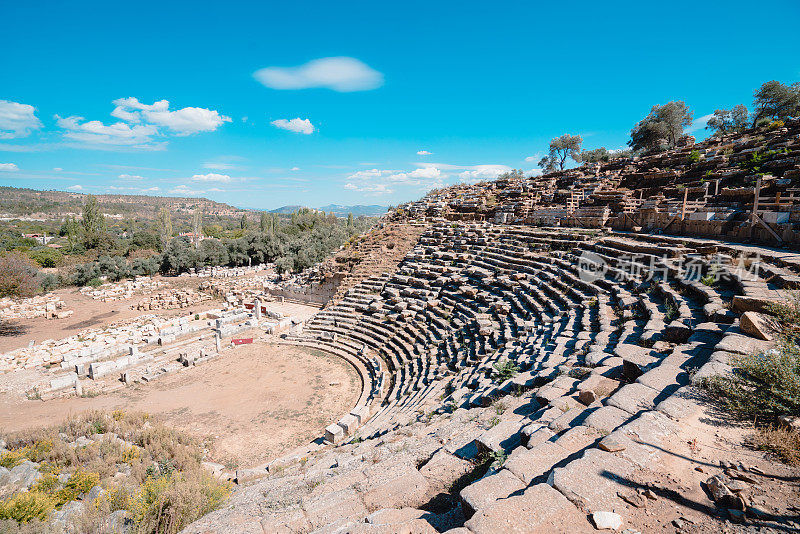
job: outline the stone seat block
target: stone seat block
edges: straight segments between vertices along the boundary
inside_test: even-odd
[[[544,475],[550,471],[556,464],[569,456],[569,451],[550,441],[546,441],[539,444],[530,449],[524,448],[520,448],[514,451],[503,466],[516,476],[526,484],[530,484],[535,479]]]
[[[514,493],[523,491],[526,485],[510,472],[506,469],[500,469],[499,471],[485,476],[477,481],[462,489],[459,495],[464,509],[465,515],[470,516],[477,511],[489,506],[499,499],[505,499]]]
[[[635,469],[634,464],[613,454],[596,449],[588,449],[581,458],[573,461],[563,468],[557,468],[551,473],[549,483],[562,494],[568,498],[576,507],[586,513],[613,510],[623,505],[622,501],[617,498],[617,491],[625,491],[628,487],[626,480]]]
[[[689,373],[678,367],[662,363],[658,366],[645,373],[636,380],[636,382],[650,387],[656,390],[670,394],[682,386],[688,385],[690,381]]]
[[[624,424],[631,418],[631,414],[615,406],[604,406],[592,412],[583,422],[583,425],[593,428],[604,433],[609,433]]]
[[[643,411],[653,409],[657,398],[661,395],[661,392],[639,383],[634,383],[621,387],[615,394],[608,398],[607,405],[619,408],[627,412],[632,415],[636,415]]]
[[[584,515],[577,510],[562,494],[546,484],[539,484],[529,488],[521,495],[495,501],[493,504],[480,510],[465,525],[473,534],[515,533],[538,534],[581,534],[595,532]]]

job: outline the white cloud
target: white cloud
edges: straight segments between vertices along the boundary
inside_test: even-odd
[[[493,180],[503,173],[511,171],[511,167],[504,165],[475,165],[457,175],[462,181],[471,182],[476,182],[486,180]]]
[[[707,123],[709,119],[713,117],[713,114],[709,114],[700,117],[692,121],[692,123],[685,129],[685,133],[692,133],[696,132],[705,128]]]
[[[289,170],[292,171],[297,171],[301,170],[300,168],[295,166],[295,167],[290,168]]]
[[[197,174],[192,176],[191,180],[197,182],[216,182],[227,183],[231,181],[231,177],[228,175],[219,174],[215,173],[211,173],[207,174]]]
[[[187,107],[173,111],[169,111],[169,102],[165,100],[156,101],[152,104],[143,104],[133,97],[114,100],[115,109],[110,114],[122,121],[107,125],[98,120],[86,121],[83,117],[73,116],[63,118],[56,116],[57,124],[65,130],[64,137],[90,145],[121,146],[155,150],[165,148],[166,142],[155,142],[155,138],[169,133],[179,136],[185,136],[200,132],[213,131],[231,119],[214,110],[195,107]]]
[[[63,171],[63,168],[57,167],[56,167],[52,169],[55,170],[53,171],[59,172]]]
[[[19,169],[17,165],[13,163],[0,163],[0,171],[9,172],[18,171]]]
[[[288,130],[297,133],[301,133],[307,135],[312,134],[315,130],[315,128],[309,119],[294,118],[290,120],[282,119],[271,121],[271,124],[278,128]]]
[[[77,191],[83,190],[83,186],[77,184],[72,186],[67,187],[68,190],[72,190]]]
[[[205,194],[206,191],[202,190],[191,190],[188,186],[184,185],[179,185],[169,191],[170,194],[176,194],[190,196],[197,196]]]
[[[119,179],[126,180],[136,181],[145,179],[144,178],[144,177],[137,175],[124,174],[120,174],[118,177]]]
[[[8,139],[28,136],[31,131],[42,127],[42,123],[35,116],[35,108],[29,105],[5,100],[0,100],[0,139]]]
[[[63,118],[56,115],[57,125],[67,131],[63,134],[66,138],[90,144],[99,144],[144,147],[151,146],[152,139],[157,133],[157,128],[151,125],[138,124],[131,126],[123,122],[118,122],[107,126],[99,121],[85,121],[83,117],[73,116]]]
[[[425,156],[430,155],[433,153],[426,150],[421,150],[417,152],[417,155]]]
[[[538,163],[541,159],[542,157],[540,153],[537,153],[536,155],[530,156],[524,158],[524,161],[529,162],[534,162]]]
[[[159,188],[154,186],[154,187],[147,188],[142,190],[142,192],[156,192],[161,190]]]
[[[225,190],[218,188],[211,188],[207,190],[210,192],[224,192]]]
[[[378,184],[355,184],[350,182],[344,185],[344,189],[366,193],[366,196],[377,196],[391,194],[395,191],[391,189],[385,184],[380,183]]]
[[[327,57],[313,60],[296,67],[269,67],[258,70],[254,73],[254,77],[262,84],[272,89],[289,90],[312,88],[327,88],[341,92],[349,92],[375,89],[383,85],[384,81],[383,74],[371,68],[359,60],[351,57]]]

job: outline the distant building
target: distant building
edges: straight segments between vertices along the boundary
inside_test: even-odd
[[[52,236],[47,236],[46,233],[42,234],[32,233],[34,234],[22,234],[22,238],[33,239],[42,245],[46,245],[55,238]]]

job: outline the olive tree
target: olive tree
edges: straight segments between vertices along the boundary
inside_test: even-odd
[[[651,151],[674,147],[683,133],[684,129],[692,123],[693,113],[683,101],[671,101],[666,104],[653,106],[649,114],[634,127],[631,132],[631,138],[628,144],[634,151]]]

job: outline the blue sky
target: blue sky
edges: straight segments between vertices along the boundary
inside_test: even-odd
[[[563,133],[582,134],[585,148],[623,148],[632,126],[656,104],[683,98],[700,119],[718,108],[751,103],[753,91],[764,81],[800,82],[800,1],[764,0],[760,2],[572,2],[568,4],[523,2],[137,2],[133,4],[90,2],[3,2],[0,6],[0,143],[0,185],[105,193],[203,196],[240,206],[269,209],[288,204],[392,204],[417,198],[434,186],[492,177],[507,168],[534,169],[550,138]]]

